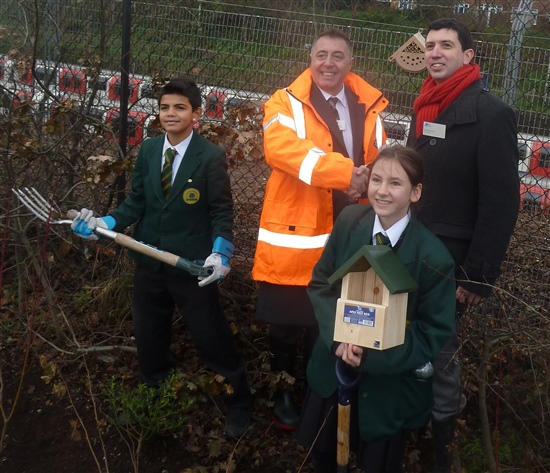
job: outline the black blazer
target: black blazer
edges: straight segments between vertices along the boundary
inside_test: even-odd
[[[446,126],[446,135],[444,139],[421,135],[416,137],[416,116],[412,121],[407,144],[415,148],[423,158],[425,172],[422,195],[419,207],[419,219],[434,233],[442,238],[455,258],[458,278],[493,284],[498,276],[517,219],[519,208],[519,188],[517,132],[517,121],[515,113],[509,106],[492,94],[482,89],[482,83],[478,81],[470,86],[433,121]],[[471,292],[484,296],[490,295],[490,287],[477,284],[463,284]]]

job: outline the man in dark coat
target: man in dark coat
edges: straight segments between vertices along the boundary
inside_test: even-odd
[[[429,73],[414,104],[414,114],[407,144],[417,150],[423,158],[425,167],[424,192],[419,211],[419,220],[441,239],[455,260],[457,319],[466,306],[477,304],[489,295],[498,276],[517,218],[519,207],[519,189],[517,133],[517,121],[514,111],[506,104],[483,88],[479,66],[471,62],[474,56],[474,43],[467,28],[455,19],[444,19],[433,22],[427,29],[425,61]],[[451,473],[452,456],[448,446],[453,442],[456,417],[463,407],[460,383],[460,368],[455,355],[459,345],[456,329],[455,334],[436,359],[434,379],[435,404],[432,416],[432,425],[435,447],[437,473]]]

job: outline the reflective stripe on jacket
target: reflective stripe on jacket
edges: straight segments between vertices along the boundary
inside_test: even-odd
[[[271,166],[272,172],[267,184],[252,275],[255,280],[276,284],[306,286],[310,280],[313,267],[320,257],[333,225],[332,190],[345,190],[349,188],[354,167],[352,160],[332,150],[333,144],[329,129],[311,103],[309,98],[312,81],[311,71],[308,67],[287,89],[278,90],[265,104],[264,134],[264,145],[267,164]],[[348,73],[345,83],[366,106],[363,149],[363,159],[365,164],[372,162],[378,152],[377,147],[385,142],[385,136],[379,114],[388,104],[382,93],[353,73]]]

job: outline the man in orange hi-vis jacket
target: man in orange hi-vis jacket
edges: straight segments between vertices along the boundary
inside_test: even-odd
[[[367,165],[374,159],[386,139],[379,113],[389,104],[381,92],[350,71],[353,63],[351,42],[345,34],[336,30],[328,30],[321,34],[312,45],[310,66],[289,87],[277,91],[265,104],[264,141],[266,159],[272,170],[266,189],[253,270],[253,279],[259,282],[257,317],[269,324],[269,345],[272,371],[294,374],[298,346],[303,340],[306,363],[318,333],[314,312],[306,291],[313,268],[320,256],[338,214],[347,205],[358,202],[365,191],[368,177]],[[276,425],[294,431],[300,418],[290,391],[284,388],[275,392],[273,416]]]

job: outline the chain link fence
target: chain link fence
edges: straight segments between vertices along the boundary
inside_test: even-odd
[[[187,75],[201,86],[204,102],[200,133],[227,148],[235,202],[237,250],[227,287],[239,294],[254,295],[255,287],[250,276],[265,182],[270,174],[262,150],[262,105],[272,92],[291,83],[309,64],[309,49],[315,36],[331,26],[347,31],[354,46],[354,71],[383,92],[390,101],[384,120],[390,141],[405,143],[412,105],[427,72],[408,73],[397,63],[401,51],[414,62],[418,52],[413,35],[425,32],[428,22],[443,17],[455,16],[470,28],[476,42],[476,62],[481,66],[485,87],[510,104],[518,114],[522,208],[496,295],[469,318],[474,335],[491,347],[483,361],[502,368],[502,360],[528,365],[537,375],[503,387],[500,395],[514,406],[516,422],[529,438],[528,451],[548,467],[550,444],[548,437],[548,338],[550,298],[550,2],[546,0],[496,0],[486,3],[443,0],[245,0],[240,1],[194,0],[134,1],[126,0],[16,0],[0,4],[0,149],[3,171],[0,184],[5,266],[13,268],[29,259],[31,250],[19,248],[18,239],[24,234],[32,241],[46,231],[33,224],[11,195],[11,187],[34,186],[65,210],[87,205],[101,214],[113,208],[126,192],[136,150],[144,139],[159,133],[155,98],[160,86],[169,78]],[[477,369],[478,355],[474,349],[464,362],[467,380],[476,376],[475,385],[483,382],[493,400],[501,378],[480,378]],[[56,262],[64,261],[62,251],[66,236],[50,234],[50,249]],[[537,398],[537,408],[517,400],[528,395]]]
[[[524,202],[547,209],[550,204],[548,190],[550,73],[549,4],[529,2],[492,4],[423,3],[406,0],[382,2],[327,1],[323,2],[267,2],[255,1],[226,3],[217,1],[111,2],[98,0],[85,3],[59,0],[44,0],[40,2],[8,2],[0,9],[0,20],[3,28],[0,40],[0,102],[4,116],[23,112],[17,106],[32,103],[37,113],[35,131],[42,132],[40,125],[46,123],[50,132],[69,114],[74,124],[71,134],[73,148],[82,148],[81,157],[102,153],[124,157],[146,137],[155,134],[156,91],[166,78],[184,75],[194,78],[204,91],[204,126],[236,126],[236,115],[243,122],[236,132],[246,132],[243,139],[257,138],[257,143],[246,147],[247,155],[237,150],[240,181],[235,183],[235,197],[245,194],[244,202],[250,202],[248,170],[242,170],[252,155],[254,164],[261,163],[261,104],[273,91],[290,83],[308,64],[309,46],[319,31],[334,26],[347,30],[354,43],[355,71],[384,92],[390,101],[385,125],[391,140],[405,142],[412,104],[425,75],[406,73],[392,59],[416,32],[421,32],[430,20],[444,16],[455,15],[472,29],[476,43],[476,60],[481,66],[486,87],[515,107],[519,118],[519,144],[523,159],[518,170],[522,174]],[[76,136],[81,130],[97,132],[108,139],[90,148],[90,141],[98,141],[93,134]],[[267,173],[265,169],[256,179],[259,194]],[[121,98],[128,74],[128,102]],[[245,265],[251,265],[250,243],[244,258]],[[116,150],[120,133],[126,138]]]

